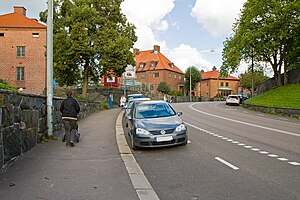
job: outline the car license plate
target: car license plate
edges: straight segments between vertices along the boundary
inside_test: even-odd
[[[173,137],[171,136],[159,136],[161,137],[156,137],[156,141],[159,142],[165,141],[169,141],[173,140]]]

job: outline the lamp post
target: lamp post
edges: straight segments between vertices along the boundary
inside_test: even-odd
[[[48,0],[48,8],[47,27],[47,120],[48,132],[48,136],[52,136],[53,134],[53,120],[52,116],[53,94],[53,0]]]
[[[189,94],[190,100],[189,100],[191,103],[191,87],[192,89],[191,84],[191,66],[189,70],[190,71],[189,84]]]
[[[251,91],[251,98],[255,97],[254,96],[254,68],[253,70],[254,66],[254,52],[252,48],[251,64],[251,71],[252,75],[251,80],[251,88],[252,86]]]

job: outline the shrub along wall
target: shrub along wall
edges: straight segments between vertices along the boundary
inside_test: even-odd
[[[2,168],[11,160],[32,148],[37,144],[40,143],[43,137],[47,136],[47,105],[46,107],[47,98],[43,96],[19,93],[10,91],[0,90],[0,168]],[[61,102],[64,98],[53,98],[53,136],[62,128],[61,118],[61,114],[59,110]],[[80,120],[89,114],[100,110],[100,102],[85,102],[79,101],[81,109],[79,116]]]

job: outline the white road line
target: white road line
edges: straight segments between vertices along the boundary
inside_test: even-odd
[[[296,162],[287,162],[290,164],[296,166],[300,166],[300,163]]]
[[[282,130],[262,126],[250,123],[241,121],[228,118],[219,116],[217,115],[212,114],[198,110],[192,107],[197,103],[195,103],[188,106],[190,107],[190,108],[195,111],[203,114],[218,118],[234,122],[246,125],[255,127],[263,129],[277,132],[286,134],[294,136],[300,137],[300,134],[290,132]]]
[[[279,156],[274,154],[269,154],[268,156],[272,158],[277,158]]]
[[[278,160],[283,161],[288,161],[288,159],[286,158],[277,158]]]
[[[185,125],[186,124],[205,133],[207,133],[216,137],[220,138],[229,142],[233,142],[231,143],[236,144],[245,148],[250,149],[253,151],[258,152],[258,150],[260,154],[264,154],[264,155],[268,154],[267,156],[272,158],[276,158],[281,161],[288,161],[288,159],[286,158],[278,158],[279,156],[275,154],[272,154],[266,151],[260,151],[260,149],[253,147],[249,145],[243,144],[245,143],[240,143],[238,142],[218,134],[214,133],[211,132],[204,129],[200,128],[185,121]],[[290,162],[288,163],[295,166],[299,166],[300,164],[300,163],[296,162]],[[215,158],[221,162],[221,160],[225,162],[227,161],[225,161],[220,158],[217,157]],[[230,162],[229,164],[231,165]]]
[[[258,153],[264,154],[268,154],[270,152],[265,151],[261,151]]]
[[[234,170],[238,170],[239,168],[224,160],[218,157],[215,157],[215,159],[229,167],[233,169]]]

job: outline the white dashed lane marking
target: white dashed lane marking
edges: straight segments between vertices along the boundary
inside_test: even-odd
[[[200,128],[187,122],[184,123],[192,127],[208,134],[221,139],[228,142],[232,143],[250,150],[254,152],[257,152],[263,155],[267,155],[268,157],[278,159],[276,160],[282,161],[284,162],[289,160],[289,159],[281,157],[275,154],[273,154],[263,150],[258,149],[260,148],[253,147],[250,145],[244,144],[224,136],[214,133],[210,132],[210,131]],[[289,163],[291,165],[296,166],[300,166],[300,164],[299,162],[295,162],[291,161],[293,162],[286,162]],[[221,161],[223,159],[216,157],[216,159],[225,164],[226,160],[225,162]]]

